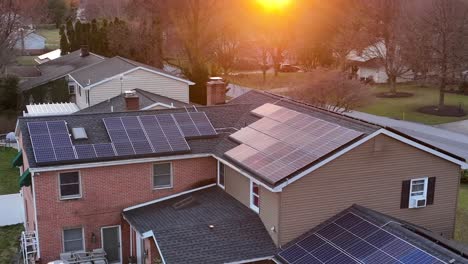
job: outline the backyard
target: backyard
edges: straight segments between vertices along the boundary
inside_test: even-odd
[[[17,168],[12,168],[11,162],[17,153],[17,149],[10,148],[0,147],[0,195],[18,193],[19,191],[18,179],[19,177]],[[19,244],[19,237],[23,228],[22,224],[0,227],[0,263],[11,263],[11,261],[14,257],[16,255]]]
[[[455,233],[455,239],[465,243],[466,244],[468,244],[468,184],[462,184],[460,187],[459,195],[458,200],[457,217],[457,221]]]
[[[46,38],[46,49],[50,51],[60,48],[60,39],[59,30],[54,27],[56,26],[52,25],[40,25],[36,31],[38,34]],[[19,56],[15,58],[18,65],[27,66],[36,65],[37,63],[33,60],[38,56]]]
[[[413,93],[413,97],[401,98],[374,98],[364,106],[355,110],[372,114],[390,117],[392,118],[422,123],[432,125],[458,121],[468,119],[468,115],[463,117],[442,117],[420,113],[416,110],[423,106],[437,104],[439,96],[439,90],[435,87],[425,87],[415,84],[400,84],[397,91]],[[264,83],[262,73],[254,73],[252,74],[239,74],[226,77],[229,82],[242,86],[263,90],[267,90],[284,93],[286,89],[277,89],[280,88],[285,88],[293,86],[297,82],[305,81],[306,73],[281,73],[275,78],[272,73],[268,73]],[[447,105],[462,106],[468,113],[468,96],[450,93],[446,93],[445,97]],[[372,94],[380,92],[384,92],[388,90],[387,85],[376,85],[369,88]]]

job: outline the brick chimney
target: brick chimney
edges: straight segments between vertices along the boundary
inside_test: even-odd
[[[83,45],[82,44],[81,49],[80,57],[84,57],[89,56],[89,52],[88,47],[87,45]]]
[[[124,94],[126,109],[126,111],[135,111],[140,109],[139,104],[139,98],[135,91],[133,90],[131,91],[125,91],[125,96]]]
[[[211,81],[207,82],[207,105],[215,105],[224,104],[226,99],[226,85],[222,80],[221,78],[212,78]]]

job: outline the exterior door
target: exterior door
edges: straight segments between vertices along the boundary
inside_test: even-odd
[[[109,227],[104,227],[101,229],[102,239],[102,246],[105,252],[106,252],[106,256],[109,263],[121,263],[121,241],[120,226],[113,226]]]

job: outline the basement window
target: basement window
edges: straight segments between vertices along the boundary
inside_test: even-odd
[[[84,245],[83,232],[83,228],[79,227],[81,228],[77,228],[65,229],[63,231],[63,246],[64,252],[69,252],[80,251],[84,250],[85,246]]]

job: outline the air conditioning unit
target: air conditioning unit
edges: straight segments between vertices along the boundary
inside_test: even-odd
[[[410,203],[410,208],[421,208],[426,207],[426,198],[421,198],[422,197],[418,198],[411,198]]]

